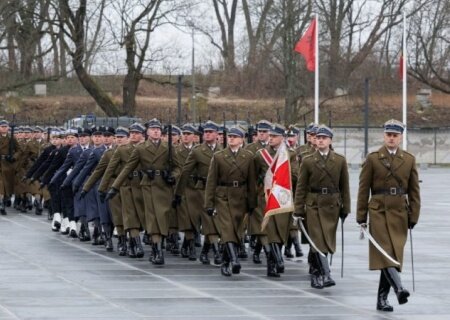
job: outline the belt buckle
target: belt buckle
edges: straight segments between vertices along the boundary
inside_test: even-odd
[[[135,177],[139,176],[138,175],[138,171],[133,171],[133,172],[132,176]]]
[[[397,188],[392,188],[394,187],[390,188],[390,195],[397,195]]]
[[[161,175],[161,170],[154,170],[154,174],[157,175]]]
[[[239,188],[239,182],[237,181],[233,181],[232,183],[233,187],[237,188],[238,186]]]
[[[324,195],[328,194],[328,188],[321,188],[321,193]]]

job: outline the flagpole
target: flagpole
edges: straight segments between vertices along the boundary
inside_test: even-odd
[[[407,124],[407,62],[407,58],[406,35],[406,15],[403,11],[403,26],[402,53],[403,57],[402,66],[402,109],[403,116],[402,119],[405,126],[405,130],[403,134],[403,149],[407,151],[407,133],[408,129]]]
[[[316,21],[315,44],[315,75],[314,96],[314,121],[317,125],[319,122],[319,47],[318,43],[319,25],[318,15],[316,13],[315,16]]]

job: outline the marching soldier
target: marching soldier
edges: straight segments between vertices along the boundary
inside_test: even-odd
[[[10,197],[14,192],[15,169],[14,164],[21,151],[19,144],[15,137],[11,137],[13,136],[9,134],[8,135],[9,125],[8,121],[4,120],[0,120],[0,164],[1,168],[0,185],[0,215],[6,215],[5,205],[3,201],[5,197]]]
[[[114,182],[125,166],[132,153],[138,146],[144,142],[145,127],[138,123],[134,123],[129,128],[129,136],[128,143],[117,147],[108,165],[98,189],[101,196],[105,198],[106,202],[113,203],[119,197],[121,204],[121,213],[122,217],[115,219],[120,222],[115,224],[119,239],[118,248],[119,255],[123,256],[127,255],[131,258],[139,258],[144,256],[144,250],[140,236],[140,227],[146,227],[145,218],[145,210],[143,196],[140,184],[142,175],[140,166],[131,171],[120,186],[119,195],[115,197],[106,199],[106,192],[111,189]],[[129,246],[127,248],[127,240],[126,231],[130,236]]]
[[[339,219],[343,222],[350,211],[350,201],[349,180],[347,162],[343,156],[332,151],[330,147],[333,136],[332,130],[322,124],[317,130],[316,136],[318,151],[302,159],[295,197],[295,217],[302,218],[306,217],[307,228],[311,241],[311,287],[318,289],[335,285],[335,281],[331,278],[327,254],[333,254],[336,249],[336,231]]]
[[[179,182],[175,190],[175,198],[173,206],[178,208],[177,210],[179,230],[184,232],[184,238],[181,250],[181,256],[192,261],[196,261],[196,256],[194,238],[195,233],[200,233],[201,219],[201,212],[203,211],[203,207],[201,204],[202,193],[195,188],[198,181],[193,174],[187,181],[181,197],[177,197],[177,191],[183,178],[183,172],[180,177]],[[194,147],[194,142],[195,128],[190,125],[184,125],[181,130],[182,133],[181,142],[177,149],[177,155],[181,164],[185,164],[188,157]],[[200,203],[200,206],[195,205]]]
[[[263,248],[263,245],[259,236],[264,236],[267,234],[261,231],[261,224],[263,217],[262,210],[265,210],[259,204],[255,209],[253,214],[249,219],[248,233],[249,233],[251,238],[250,245],[254,249],[253,256],[253,261],[256,265],[261,263],[260,254]],[[265,148],[269,142],[269,132],[272,126],[272,124],[266,120],[260,120],[256,125],[256,141],[246,146],[245,145],[245,149],[251,151],[254,155],[260,150]],[[257,186],[254,186],[258,189],[257,193],[264,196],[264,192],[262,187],[264,179],[264,173],[263,172],[261,176],[257,174]]]
[[[212,218],[218,222],[221,240],[225,245],[222,258],[221,273],[225,276],[229,276],[240,273],[241,266],[237,256],[237,247],[241,240],[243,234],[244,218],[245,214],[251,215],[256,205],[255,200],[255,189],[254,187],[256,183],[253,159],[253,153],[242,148],[243,140],[245,134],[240,128],[231,128],[227,134],[227,148],[214,154],[211,161],[206,184],[205,199],[205,206],[207,214],[212,217],[214,213],[218,213]]]
[[[301,159],[306,156],[315,152],[316,150],[316,134],[318,126],[314,123],[310,123],[306,129],[306,140],[307,140],[306,144],[299,146],[296,150],[297,156],[299,161],[301,162]]]
[[[370,153],[364,163],[360,174],[357,207],[357,222],[365,228],[368,222],[370,232],[374,240],[383,248],[384,253],[377,249],[371,242],[369,248],[369,270],[381,270],[377,300],[377,310],[386,311],[393,311],[393,307],[389,303],[387,299],[391,287],[393,288],[400,304],[406,303],[410,294],[402,285],[399,274],[402,270],[403,260],[403,252],[407,237],[408,229],[412,229],[418,221],[420,212],[420,191],[415,159],[413,155],[401,149],[400,145],[405,127],[403,123],[393,119],[384,123],[384,145],[377,151]],[[395,264],[386,257],[388,256],[396,260],[400,265]]]
[[[183,166],[181,175],[175,193],[180,200],[190,179],[194,179],[197,192],[187,196],[186,201],[192,204],[192,210],[201,215],[201,226],[202,232],[205,237],[203,247],[200,256],[200,261],[204,264],[210,264],[208,253],[211,245],[214,253],[214,263],[218,265],[222,263],[219,247],[219,231],[212,217],[207,214],[204,208],[204,196],[208,173],[210,166],[211,159],[214,153],[219,151],[223,148],[217,142],[217,136],[219,128],[218,124],[208,120],[203,126],[204,140],[203,144],[199,145],[192,149]]]
[[[164,256],[162,250],[162,244],[163,238],[168,236],[169,226],[169,214],[172,209],[173,189],[180,172],[180,167],[175,152],[175,148],[167,143],[161,140],[161,131],[162,127],[160,121],[156,119],[152,119],[147,124],[148,140],[144,143],[137,146],[133,151],[127,163],[117,178],[108,192],[107,199],[111,198],[118,193],[119,188],[128,176],[131,173],[140,165],[144,175],[141,181],[141,186],[144,198],[146,229],[151,235],[153,246],[153,256],[152,263],[156,265],[164,265]]]

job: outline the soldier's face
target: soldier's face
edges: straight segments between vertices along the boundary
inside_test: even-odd
[[[125,145],[128,141],[128,137],[124,136],[116,136],[115,139],[115,143],[120,146],[123,145]]]
[[[217,141],[219,144],[223,144],[223,141],[224,137],[223,133],[219,133],[217,136]]]
[[[284,138],[282,135],[269,135],[269,145],[272,147],[278,147],[282,142]]]
[[[320,151],[328,151],[330,145],[332,140],[331,139],[330,137],[324,136],[316,136],[316,140],[317,146]]]
[[[228,135],[227,138],[227,142],[230,147],[237,147],[243,144],[243,138],[240,137],[235,135]]]
[[[217,138],[218,135],[216,131],[210,130],[205,130],[204,133],[204,141],[210,144],[216,142]]]
[[[73,146],[74,145],[78,142],[78,138],[74,136],[70,135],[66,137],[66,141],[69,146]]]
[[[143,135],[142,134],[142,133],[137,132],[133,131],[131,132],[130,133],[130,137],[129,139],[131,143],[137,143],[141,141]]]
[[[97,146],[103,143],[104,140],[102,135],[93,135],[92,138],[93,144]]]
[[[318,145],[317,144],[317,138],[315,134],[309,134],[309,138],[308,141],[314,146]]]
[[[183,144],[187,144],[187,145],[192,143],[194,138],[194,134],[187,132],[183,132],[182,135],[182,142]]]
[[[90,136],[80,136],[80,142],[82,145],[86,145],[89,144],[90,140]]]
[[[104,144],[109,145],[111,145],[112,144],[114,140],[114,136],[110,135],[108,136],[104,136],[103,138]]]
[[[258,130],[257,133],[258,141],[267,141],[269,138],[269,131],[267,130]]]
[[[174,144],[178,144],[180,140],[180,135],[176,134],[173,134],[172,137],[172,143]]]
[[[1,125],[0,128],[0,134],[4,134],[8,133],[9,126],[7,125]]]
[[[54,137],[51,139],[51,143],[56,146],[60,146],[62,143],[62,139],[58,137]]]
[[[402,140],[402,135],[397,133],[384,133],[384,141],[387,148],[392,149],[397,149],[399,146]]]
[[[298,136],[289,136],[287,139],[288,142],[291,147],[296,145],[296,144],[298,140]]]
[[[159,140],[161,137],[162,133],[160,128],[148,128],[147,133],[150,139],[155,140]]]

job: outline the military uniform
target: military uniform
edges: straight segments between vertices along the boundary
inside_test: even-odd
[[[297,216],[306,217],[307,229],[310,237],[322,254],[335,253],[336,247],[336,231],[340,215],[344,220],[346,216],[350,211],[350,201],[349,180],[347,164],[345,157],[328,149],[328,153],[325,157],[318,151],[304,158],[300,167],[300,172],[295,195],[295,211]],[[311,285],[315,288],[327,287],[335,284],[329,275],[329,266],[326,257],[313,250],[313,258],[311,266],[312,280]],[[332,138],[332,133],[330,129],[325,126],[320,126],[316,134]]]
[[[362,167],[360,174],[357,207],[357,222],[364,225],[369,218],[369,231],[373,237],[388,255],[400,263],[400,265],[396,265],[388,259],[370,243],[369,248],[369,270],[381,270],[377,307],[378,310],[389,311],[394,310],[386,301],[391,285],[395,291],[400,304],[406,303],[409,292],[403,288],[397,271],[402,271],[404,247],[407,239],[408,228],[413,228],[418,221],[420,212],[420,192],[418,174],[414,155],[398,148],[395,153],[384,146],[378,150],[369,154]],[[402,135],[404,128],[403,124],[395,120],[391,120],[385,123],[385,134],[392,134]]]
[[[218,214],[212,219],[216,220],[220,234],[221,241],[226,244],[226,248],[222,257],[223,262],[221,270],[223,275],[230,275],[228,268],[231,262],[231,268],[233,273],[239,273],[240,269],[240,265],[237,259],[236,245],[240,242],[243,234],[244,216],[247,213],[252,213],[256,205],[255,187],[256,182],[253,158],[253,153],[247,150],[240,148],[234,154],[230,147],[214,154],[211,160],[210,167],[208,174],[205,193],[205,207],[211,215],[214,208]],[[228,136],[237,135],[243,139],[244,134],[242,130],[233,128],[228,132]]]

